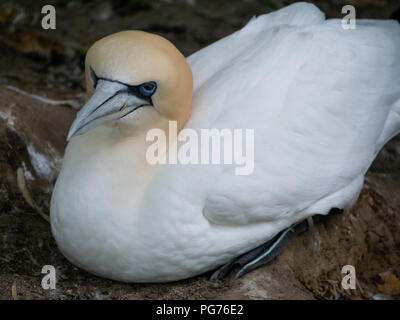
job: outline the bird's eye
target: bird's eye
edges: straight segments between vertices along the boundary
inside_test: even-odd
[[[155,82],[146,82],[139,86],[140,93],[144,96],[148,97],[152,95],[156,90],[157,86]]]

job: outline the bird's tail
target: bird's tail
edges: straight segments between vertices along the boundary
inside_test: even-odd
[[[399,23],[400,21],[400,8],[398,9],[394,12],[392,14],[390,17],[390,19],[393,19],[398,21]]]
[[[382,133],[377,143],[376,153],[392,138],[400,133],[400,98],[398,98],[393,104],[390,111],[387,119]],[[396,20],[400,23],[400,8],[391,14],[390,19]]]
[[[400,99],[398,99],[393,105],[391,111],[390,111],[382,132],[379,139],[378,140],[377,144],[376,153],[378,153],[383,146],[391,139],[400,133]]]

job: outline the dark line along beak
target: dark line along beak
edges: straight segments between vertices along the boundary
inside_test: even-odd
[[[77,114],[76,118],[71,126],[67,138],[68,142],[73,136],[86,133],[93,128],[105,122],[119,119],[132,112],[143,105],[148,105],[149,101],[132,93],[131,87],[122,83],[115,81],[111,81],[103,79],[98,79],[95,91],[91,98],[87,102]]]

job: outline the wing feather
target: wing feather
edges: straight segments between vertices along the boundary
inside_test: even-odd
[[[255,172],[250,176],[235,176],[234,166],[221,166],[215,183],[206,198],[203,213],[216,224],[245,224],[280,219],[298,220],[300,216],[328,212],[331,207],[350,205],[357,196],[362,186],[363,177],[384,141],[400,131],[398,100],[400,96],[400,25],[393,21],[358,20],[356,30],[343,30],[340,20],[324,20],[323,15],[313,6],[301,4],[282,12],[263,16],[253,21],[243,30],[219,41],[189,58],[196,82],[193,103],[193,114],[187,126],[195,129],[206,128],[232,128],[255,129]],[[222,52],[229,52],[224,60],[219,56]]]

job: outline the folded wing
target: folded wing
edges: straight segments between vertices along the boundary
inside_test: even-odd
[[[340,20],[324,20],[324,16],[316,7],[306,4],[297,4],[274,13],[262,16],[252,21],[242,30],[200,51],[188,59],[194,72],[195,86],[192,117],[186,126],[197,129],[204,128],[231,128],[254,129],[255,138],[254,173],[247,176],[235,176],[235,165],[222,165],[219,169],[217,181],[208,193],[203,211],[210,221],[222,225],[239,224],[244,225],[262,221],[285,219],[293,222],[315,213],[325,214],[333,207],[346,207],[354,202],[362,186],[364,175],[377,153],[385,142],[400,131],[400,25],[395,21],[358,20],[356,29],[344,30]]]

